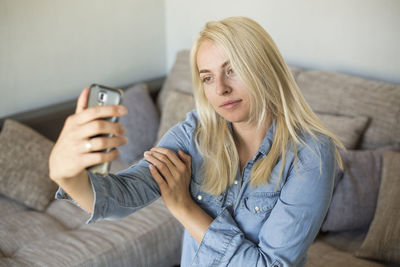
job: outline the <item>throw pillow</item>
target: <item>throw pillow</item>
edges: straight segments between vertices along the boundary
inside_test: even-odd
[[[399,206],[400,200],[400,153],[396,152],[388,151],[383,153],[383,168],[381,185],[380,187],[376,212],[366,237],[362,245],[358,251],[356,251],[356,256],[379,260],[396,264],[400,264],[400,226],[399,222],[400,214],[400,210]]]
[[[27,126],[12,120],[8,119],[4,122],[3,128],[0,134],[0,145],[1,149],[0,156],[0,193],[25,205],[36,210],[43,211],[54,197],[54,195],[57,189],[57,185],[49,178],[48,159],[54,143]]]
[[[354,149],[357,145],[358,142],[365,131],[369,122],[369,118],[365,116],[356,116],[352,117],[350,116],[336,115],[316,112],[317,116],[320,118],[323,123],[327,128],[329,130],[339,138],[347,149]]]
[[[189,112],[195,108],[195,104],[194,97],[190,94],[185,93],[178,91],[171,91],[167,96],[164,105],[164,109],[161,116],[160,126],[158,132],[156,145],[162,137],[171,127],[180,122],[184,121],[186,117],[186,113]]]
[[[193,90],[191,77],[190,64],[190,50],[182,50],[177,53],[175,62],[166,80],[157,97],[157,105],[162,115],[164,112],[164,108],[166,105],[167,95],[168,97],[169,93],[175,90],[189,94],[192,94]]]
[[[123,162],[127,164],[131,164],[143,156],[143,152],[151,148],[156,138],[159,125],[159,115],[154,103],[149,93],[147,85],[143,84],[139,84],[125,90],[122,104],[128,109],[128,113],[126,116],[120,117],[119,122],[126,130],[126,137],[129,139],[127,144],[118,148],[121,153],[120,157]]]
[[[340,151],[344,166],[344,170],[341,177],[337,175],[336,179],[340,179],[335,187],[330,206],[321,228],[322,231],[347,231],[361,229],[367,229],[374,217],[379,188],[382,169],[382,156],[385,151],[395,149],[395,147],[389,146],[374,150],[356,150]]]

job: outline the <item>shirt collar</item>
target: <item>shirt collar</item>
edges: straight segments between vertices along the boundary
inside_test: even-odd
[[[255,160],[257,158],[260,153],[264,155],[265,156],[269,153],[273,140],[276,127],[276,119],[273,119],[273,120],[268,130],[266,135],[263,140],[256,154],[253,159]],[[227,120],[227,125],[230,132],[233,135],[232,123],[228,121]]]

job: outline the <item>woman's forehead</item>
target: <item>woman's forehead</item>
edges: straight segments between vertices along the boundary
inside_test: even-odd
[[[210,40],[204,40],[200,45],[197,52],[197,65],[199,72],[205,72],[205,70],[210,71],[219,69],[226,66],[229,61],[228,57],[222,48],[221,48],[214,42]]]

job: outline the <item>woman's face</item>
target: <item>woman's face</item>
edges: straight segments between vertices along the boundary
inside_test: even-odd
[[[235,123],[244,122],[248,119],[250,111],[250,99],[246,88],[241,80],[232,68],[230,64],[229,59],[223,50],[216,45],[213,41],[205,40],[200,45],[197,54],[197,65],[199,72],[201,82],[202,81],[205,94],[208,100],[214,108],[217,113],[228,121]]]

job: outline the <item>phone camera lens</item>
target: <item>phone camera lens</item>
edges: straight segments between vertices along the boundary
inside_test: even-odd
[[[100,91],[98,95],[98,101],[102,103],[106,102],[107,98],[107,93],[104,91]]]

